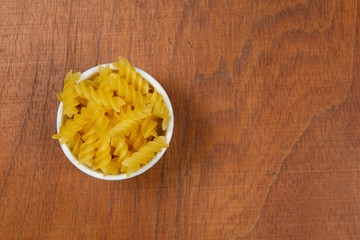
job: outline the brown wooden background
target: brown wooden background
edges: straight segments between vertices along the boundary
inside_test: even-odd
[[[360,239],[360,2],[353,0],[308,0],[168,1],[13,1],[1,1],[0,26],[0,239]],[[141,176],[125,181],[111,182],[94,179],[80,172],[66,159],[57,141],[53,140],[58,102],[54,94],[61,91],[64,77],[69,70],[83,71],[98,64],[116,61],[118,55],[128,58],[133,64],[154,76],[165,88],[172,102],[175,114],[175,130],[170,147],[162,159],[150,170]]]

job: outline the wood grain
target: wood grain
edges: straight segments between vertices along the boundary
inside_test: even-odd
[[[5,239],[360,239],[360,191],[358,185],[360,178],[360,48],[359,2],[355,0],[344,1],[326,0],[307,1],[303,0],[179,1],[1,1],[0,31],[0,235]],[[126,181],[110,182],[93,179],[73,167],[63,154],[58,142],[50,138],[54,134],[58,103],[55,94],[61,91],[64,77],[69,70],[83,71],[98,64],[115,61],[118,55],[128,58],[134,65],[148,72],[160,82],[170,97],[175,112],[175,129],[170,147],[164,156],[152,169],[140,176]]]

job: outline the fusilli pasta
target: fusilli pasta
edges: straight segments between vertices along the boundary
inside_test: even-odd
[[[66,77],[64,81],[64,87],[63,92],[57,95],[58,99],[63,102],[63,113],[69,117],[71,118],[74,114],[78,113],[78,108],[77,110],[76,106],[79,105],[79,101],[76,100],[77,96],[74,86],[76,85],[76,81],[80,79],[81,75],[82,74],[78,73],[72,74],[71,70]]]
[[[58,134],[53,135],[53,139],[59,139],[61,144],[67,144],[75,157],[82,163],[97,171],[102,171],[105,175],[125,172],[128,176],[139,169],[142,165],[146,164],[159,152],[168,147],[165,135],[170,119],[169,111],[162,95],[146,81],[126,59],[119,57],[119,61],[112,64],[116,69],[112,71],[109,65],[100,66],[97,74],[86,80],[78,82],[82,74],[69,72],[65,78],[63,92],[57,95],[58,99],[63,102],[63,114],[67,116],[64,125],[60,126]]]
[[[147,142],[145,146],[142,146],[138,151],[133,153],[129,158],[125,159],[122,163],[123,166],[127,167],[127,173],[129,174],[139,169],[141,164],[146,164],[149,160],[153,158],[156,153],[161,152],[162,148],[167,148],[168,144],[166,142],[166,138],[163,136],[158,136],[152,141]]]

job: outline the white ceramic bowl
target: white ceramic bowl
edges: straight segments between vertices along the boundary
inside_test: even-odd
[[[130,174],[128,178],[125,173],[117,175],[109,175],[105,176],[102,172],[93,170],[87,166],[83,164],[79,164],[78,160],[72,153],[67,145],[68,144],[62,144],[61,147],[67,158],[79,169],[83,172],[91,176],[99,179],[108,180],[122,180],[131,178],[139,175],[143,173],[152,167],[162,156],[165,152],[167,148],[163,148],[163,150],[155,155],[155,157],[145,165],[144,165],[137,171]],[[174,116],[172,106],[170,101],[165,91],[159,83],[150,75],[141,69],[135,68],[137,72],[141,74],[143,78],[147,80],[157,91],[163,95],[163,100],[166,102],[171,118],[168,129],[166,131],[166,135],[167,143],[170,143],[171,138],[173,133],[174,123]],[[79,82],[90,78],[97,73],[99,66],[96,66],[82,73]],[[57,133],[59,131],[60,126],[63,125],[64,118],[63,111],[63,105],[61,101],[60,103],[57,115]],[[112,70],[117,69],[111,64],[103,64],[103,66],[109,65]]]

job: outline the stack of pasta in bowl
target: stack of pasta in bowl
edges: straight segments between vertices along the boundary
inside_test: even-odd
[[[161,94],[146,80],[136,70],[126,59],[119,57],[119,61],[109,65],[100,65],[96,74],[87,79],[80,79],[82,74],[69,72],[65,79],[63,92],[57,95],[63,106],[62,111],[63,120],[57,134],[53,135],[53,139],[59,139],[61,144],[66,144],[79,163],[87,166],[94,171],[100,171],[105,175],[116,175],[124,173],[128,176],[153,159],[156,154],[168,147],[169,140],[165,136],[171,120],[169,109]]]

